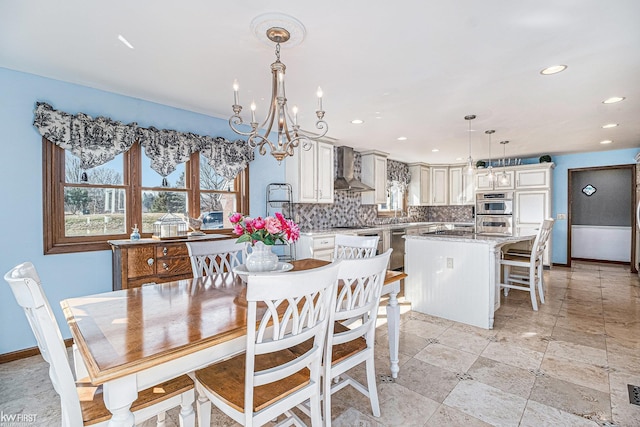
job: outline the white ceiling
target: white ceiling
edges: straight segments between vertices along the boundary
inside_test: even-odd
[[[258,119],[263,118],[270,91],[270,63],[275,60],[274,49],[256,38],[249,27],[253,18],[265,13],[286,13],[303,23],[307,33],[299,47],[282,47],[281,60],[287,67],[287,99],[300,108],[299,121],[307,129],[313,126],[317,86],[322,86],[330,137],[342,145],[388,152],[391,158],[406,162],[453,163],[468,156],[467,114],[477,114],[472,133],[472,158],[488,158],[488,139],[483,130],[494,129],[492,156],[502,157],[499,141],[507,140],[506,157],[523,157],[640,147],[640,0],[490,0],[410,1],[330,0],[320,1],[252,0],[222,1],[118,0],[106,2],[81,0],[1,0],[0,5],[0,66],[92,87],[227,119],[231,114],[233,79],[240,81],[240,101],[246,113],[253,98],[258,105]],[[538,72],[544,67],[565,63],[569,69],[559,74],[545,77]],[[602,101],[612,96],[624,96],[627,100],[606,106]],[[117,39],[121,33],[136,49],[129,49]],[[361,126],[349,123],[355,117],[366,121]],[[619,123],[618,128],[602,129],[602,124]],[[606,138],[614,141],[608,145],[598,143]]]

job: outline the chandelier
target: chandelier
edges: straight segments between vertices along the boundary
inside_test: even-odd
[[[280,60],[280,44],[287,42],[290,38],[290,33],[287,29],[279,27],[272,27],[266,30],[266,35],[268,39],[276,44],[275,49],[276,61],[271,64],[272,76],[272,95],[268,113],[263,123],[259,124],[256,119],[256,102],[251,102],[251,130],[247,132],[240,130],[238,126],[244,123],[240,114],[243,108],[239,103],[237,80],[233,84],[234,94],[233,114],[229,120],[230,128],[238,134],[248,137],[248,143],[251,148],[259,147],[259,154],[265,155],[269,146],[272,156],[280,163],[285,157],[294,155],[294,149],[301,144],[303,149],[308,150],[312,147],[311,140],[317,140],[325,136],[328,130],[328,124],[323,120],[325,112],[322,107],[322,91],[319,86],[317,91],[318,105],[316,112],[317,119],[315,126],[319,133],[312,133],[301,129],[298,123],[298,110],[295,105],[292,109],[293,118],[289,113],[285,91],[285,82],[284,78],[286,67]],[[275,143],[268,139],[274,126],[277,131],[277,139]],[[259,133],[259,129],[264,129],[263,134]]]

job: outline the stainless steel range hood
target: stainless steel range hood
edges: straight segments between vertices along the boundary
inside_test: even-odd
[[[359,192],[374,191],[374,188],[364,184],[358,180],[354,178],[354,172],[355,154],[353,148],[344,146],[337,147],[337,177],[334,183],[334,190]]]

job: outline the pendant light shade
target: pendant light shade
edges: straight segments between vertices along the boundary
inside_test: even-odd
[[[502,162],[503,170],[501,174],[498,179],[498,181],[500,185],[505,186],[509,184],[509,178],[504,168],[506,165],[506,145],[510,142],[507,140],[505,141],[501,141],[500,143],[503,147],[503,158]]]
[[[468,133],[469,153],[467,161],[467,165],[465,167],[465,173],[468,175],[473,175],[474,171],[474,167],[473,160],[471,154],[471,121],[475,119],[477,115],[468,115],[463,118],[468,121]]]
[[[489,137],[489,157],[488,168],[487,168],[489,172],[488,174],[488,178],[490,182],[495,182],[496,178],[495,172],[493,171],[491,153],[491,135],[496,132],[494,131],[496,130],[486,130],[485,132]]]

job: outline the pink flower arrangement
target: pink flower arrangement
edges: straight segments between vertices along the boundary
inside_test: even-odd
[[[237,240],[238,243],[245,242],[249,242],[253,245],[255,242],[260,241],[267,245],[273,245],[278,242],[287,242],[292,243],[298,240],[300,233],[298,225],[291,220],[285,219],[281,213],[275,213],[275,217],[269,216],[263,219],[262,217],[252,218],[236,212],[230,215],[229,219],[233,226],[233,233],[240,236]]]

